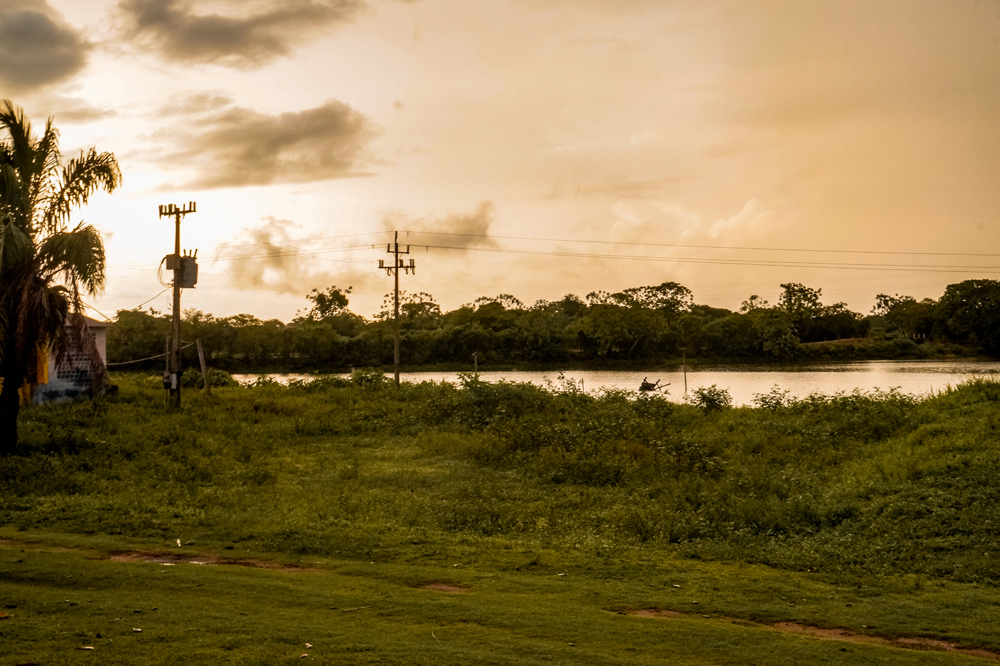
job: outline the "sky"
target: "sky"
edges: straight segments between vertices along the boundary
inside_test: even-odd
[[[878,293],[938,299],[948,283],[1000,276],[1000,1],[996,0],[696,0],[410,0],[0,0],[0,96],[22,107],[38,130],[52,116],[66,158],[92,147],[115,153],[124,179],[115,194],[97,194],[72,217],[101,229],[107,253],[107,290],[88,299],[96,317],[139,306],[169,313],[169,274],[157,268],[173,250],[174,222],[158,215],[160,204],[198,204],[181,222],[182,249],[198,251],[199,285],[183,291],[182,304],[220,317],[241,313],[289,321],[305,308],[310,290],[352,287],[350,309],[369,318],[379,311],[393,279],[378,267],[397,231],[417,270],[400,276],[402,290],[430,293],[446,312],[481,297],[510,293],[525,303],[675,281],[691,289],[697,303],[736,310],[752,294],[774,303],[784,282],[822,289],[822,301],[868,314]]]

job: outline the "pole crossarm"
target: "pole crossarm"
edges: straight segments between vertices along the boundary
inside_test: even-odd
[[[400,381],[400,338],[399,315],[399,271],[403,270],[406,274],[415,274],[415,261],[411,257],[407,263],[399,256],[411,253],[409,244],[404,251],[398,242],[398,230],[394,234],[394,242],[387,244],[387,253],[392,254],[391,265],[387,265],[385,260],[379,260],[379,268],[385,270],[387,274],[394,277],[394,382],[398,389]]]

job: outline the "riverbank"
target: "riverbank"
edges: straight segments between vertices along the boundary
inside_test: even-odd
[[[911,396],[928,396],[948,389],[970,379],[1000,375],[1000,361],[920,360],[916,361],[844,361],[832,363],[765,365],[689,365],[647,370],[596,370],[506,371],[484,370],[477,375],[483,381],[528,383],[543,387],[560,385],[568,381],[573,382],[578,390],[592,391],[611,390],[636,392],[644,380],[657,385],[658,394],[676,402],[684,402],[691,390],[713,387],[726,391],[737,406],[752,406],[758,394],[767,394],[777,387],[792,397],[801,399],[815,393],[826,394],[886,391],[892,389]],[[401,382],[416,383],[430,381],[457,384],[469,373],[422,371],[401,373]],[[310,381],[330,375],[270,374],[262,377],[282,383],[293,381]],[[238,382],[253,384],[260,380],[261,375],[233,375]],[[190,375],[185,380],[191,388],[200,387],[198,375]],[[381,370],[365,370],[377,374],[392,375]],[[346,379],[350,374],[338,375]]]

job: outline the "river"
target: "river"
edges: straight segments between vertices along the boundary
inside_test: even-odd
[[[1000,362],[990,361],[866,361],[860,362],[774,366],[714,365],[687,366],[686,385],[689,392],[700,387],[716,386],[728,391],[737,405],[752,405],[755,394],[769,393],[775,386],[799,399],[815,392],[830,395],[840,392],[865,391],[897,389],[906,394],[924,396],[940,391],[974,377],[995,377],[1000,375]],[[666,386],[666,394],[672,400],[683,401],[685,393],[685,374],[679,365],[648,371],[572,370],[564,372],[560,381],[560,371],[485,371],[478,373],[483,381],[528,382],[541,385],[569,380],[588,392],[604,388],[637,390],[644,378]],[[405,382],[442,381],[458,382],[458,372],[408,372],[400,375]],[[283,383],[293,379],[311,379],[310,375],[267,375]],[[233,375],[240,382],[252,381],[256,375]]]

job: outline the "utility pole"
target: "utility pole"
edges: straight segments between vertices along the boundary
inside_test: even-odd
[[[193,287],[197,279],[197,266],[194,256],[181,256],[180,233],[181,218],[186,214],[196,212],[196,202],[189,202],[187,206],[179,207],[174,204],[159,205],[159,217],[173,217],[175,221],[175,236],[174,253],[165,257],[167,270],[173,270],[173,302],[171,343],[168,355],[168,369],[164,379],[164,386],[169,390],[168,406],[175,409],[180,407],[180,296],[182,287]]]
[[[386,266],[384,260],[379,260],[379,268],[386,270],[387,274],[394,275],[395,280],[394,293],[394,373],[395,387],[399,388],[400,360],[400,338],[399,315],[399,270],[403,269],[408,275],[411,271],[415,274],[415,261],[411,258],[405,266],[399,255],[410,253],[410,248],[408,244],[405,251],[401,250],[398,241],[398,230],[394,236],[394,242],[387,245],[387,252],[393,255],[393,266]]]

